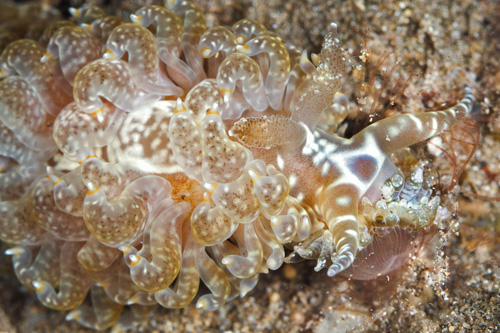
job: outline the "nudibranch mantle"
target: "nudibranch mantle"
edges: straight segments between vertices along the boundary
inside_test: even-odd
[[[100,8],[89,5],[73,11],[73,20],[51,22],[38,41],[23,39],[8,44],[0,55],[0,165],[0,239],[8,245],[17,277],[28,288],[35,290],[40,301],[51,309],[72,311],[66,317],[92,329],[129,328],[146,318],[153,303],[169,308],[182,308],[194,301],[201,279],[210,292],[197,298],[196,307],[214,311],[234,297],[243,296],[256,286],[259,274],[278,269],[283,263],[303,259],[317,260],[316,271],[328,266],[327,275],[334,276],[349,268],[360,251],[376,237],[375,228],[420,229],[439,220],[440,201],[420,166],[405,180],[390,158],[393,153],[444,132],[469,113],[474,99],[469,88],[459,104],[446,110],[396,115],[374,122],[348,139],[336,133],[336,129],[346,118],[349,101],[342,91],[342,80],[346,67],[344,52],[332,23],[320,54],[308,59],[307,52],[282,41],[258,22],[243,18],[231,27],[206,27],[203,11],[190,1],[176,0],[161,6],[144,6],[129,18],[108,17]],[[369,271],[357,275],[368,279],[378,272]],[[286,258],[287,248],[295,250]]]

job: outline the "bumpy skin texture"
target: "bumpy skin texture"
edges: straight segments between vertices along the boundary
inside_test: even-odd
[[[345,98],[336,96],[342,88],[343,50],[334,33],[327,36],[319,60],[311,63],[306,53],[286,44],[257,22],[245,18],[231,28],[215,27],[207,30],[203,13],[191,1],[177,0],[166,7],[146,6],[131,16],[129,24],[90,5],[73,12],[76,25],[66,21],[49,25],[39,42],[23,39],[10,43],[0,56],[3,79],[0,83],[0,156],[2,161],[0,188],[0,239],[12,246],[6,253],[13,256],[14,269],[21,283],[35,290],[43,305],[58,310],[72,310],[66,317],[92,329],[129,328],[145,317],[154,303],[169,308],[185,307],[195,298],[201,279],[210,292],[197,300],[197,307],[213,311],[234,297],[246,295],[256,284],[259,274],[277,269],[285,262],[285,246],[294,248],[293,256],[317,260],[316,271],[327,267],[331,277],[351,266],[359,250],[369,245],[374,228],[423,228],[435,222],[440,203],[418,168],[406,182],[390,159],[392,153],[448,130],[458,118],[467,117],[473,98],[469,89],[460,104],[443,111],[398,115],[378,121],[348,139],[315,127],[324,112],[338,112],[322,128],[336,128],[346,115]],[[377,276],[372,270],[358,276]],[[90,302],[83,301],[90,290]]]

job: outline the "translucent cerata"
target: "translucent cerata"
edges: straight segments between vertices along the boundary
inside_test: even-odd
[[[69,311],[66,318],[98,331],[114,326],[126,328],[143,319],[155,303],[167,308],[184,308],[195,299],[201,282],[209,292],[196,298],[196,307],[213,311],[235,297],[244,296],[256,286],[259,275],[282,267],[286,256],[317,261],[316,272],[324,269],[330,277],[352,271],[351,264],[370,248],[385,248],[377,263],[360,265],[350,276],[368,280],[401,264],[406,249],[389,235],[427,227],[440,218],[441,203],[421,165],[405,178],[389,157],[397,151],[447,131],[458,120],[468,115],[474,98],[468,88],[458,105],[440,111],[400,114],[374,122],[348,139],[334,130],[347,116],[348,101],[341,89],[347,62],[333,23],[328,29],[321,52],[310,59],[307,52],[288,44],[254,20],[244,18],[230,27],[206,27],[204,13],[191,1],[177,0],[162,6],[145,6],[127,18],[113,17],[94,5],[71,10],[72,20],[65,21],[43,5],[38,6],[46,27],[38,39],[12,38],[0,54],[0,238],[7,246],[17,277],[24,286],[35,291],[41,303],[51,309]],[[385,229],[381,238],[375,230]]]

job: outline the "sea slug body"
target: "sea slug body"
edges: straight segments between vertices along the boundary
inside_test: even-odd
[[[195,300],[201,280],[210,292],[197,298],[196,307],[215,311],[230,299],[247,294],[257,283],[259,274],[282,267],[288,250],[294,248],[289,258],[317,260],[316,271],[326,268],[327,275],[347,274],[356,257],[374,242],[384,242],[373,233],[378,228],[397,233],[404,228],[419,229],[432,225],[439,218],[440,200],[420,165],[406,180],[391,159],[393,153],[446,131],[458,120],[468,116],[475,98],[467,87],[462,101],[446,110],[396,115],[376,121],[349,138],[322,129],[330,126],[335,129],[346,117],[347,96],[341,94],[345,63],[343,49],[334,28],[326,37],[321,53],[311,61],[305,52],[285,43],[257,21],[243,19],[232,26],[207,28],[203,12],[191,1],[177,0],[162,6],[145,6],[127,18],[109,17],[100,8],[88,5],[72,11],[72,21],[53,21],[37,41],[25,39],[13,41],[0,53],[0,160],[0,240],[9,245],[15,273],[23,285],[35,291],[41,303],[55,310],[71,310],[66,318],[98,331],[113,326],[128,329],[148,315],[151,305],[158,304],[168,308],[183,308]],[[349,273],[367,280],[400,264],[400,259],[393,265]],[[324,112],[337,112],[325,123]]]

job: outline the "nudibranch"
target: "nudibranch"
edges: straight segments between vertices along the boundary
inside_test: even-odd
[[[260,275],[299,258],[317,260],[316,271],[326,268],[330,278],[349,269],[359,253],[375,242],[383,242],[375,230],[423,229],[442,218],[439,196],[433,191],[432,180],[419,165],[406,180],[390,158],[393,153],[447,131],[453,124],[469,115],[474,99],[470,88],[458,104],[445,110],[396,115],[374,122],[349,138],[323,128],[335,128],[346,118],[348,100],[341,87],[346,67],[345,53],[332,23],[320,54],[313,57],[280,39],[258,22],[246,18],[229,27],[206,27],[203,11],[188,0],[167,1],[165,6],[145,6],[128,18],[108,17],[101,9],[89,5],[72,11],[72,21],[50,21],[38,40],[20,39],[7,44],[0,55],[0,162],[0,239],[9,245],[15,272],[22,284],[36,292],[40,301],[49,308],[70,311],[66,317],[92,329],[127,328],[144,319],[154,303],[169,308],[184,308],[196,298],[201,279],[210,292],[197,298],[196,307],[214,311],[231,299],[244,295],[254,288]],[[369,279],[394,268],[374,266],[351,276]]]

